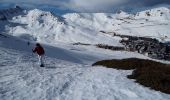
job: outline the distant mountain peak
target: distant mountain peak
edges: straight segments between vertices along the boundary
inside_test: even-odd
[[[10,19],[15,16],[23,14],[23,9],[19,6],[15,6],[14,8],[2,9],[0,11],[0,16],[2,16],[6,18],[6,19]]]

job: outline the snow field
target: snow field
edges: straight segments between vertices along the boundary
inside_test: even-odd
[[[134,53],[122,52],[115,52],[107,50],[100,49],[92,47],[84,47],[83,51],[80,51],[82,48],[81,46],[76,48],[80,50],[78,51],[71,51],[76,54],[73,56],[67,56],[71,59],[73,58],[73,60],[68,60],[66,57],[60,57],[56,58],[52,56],[47,54],[45,58],[45,68],[39,67],[37,63],[37,56],[30,53],[28,48],[24,41],[16,39],[12,37],[7,38],[1,38],[0,43],[0,96],[1,100],[62,100],[126,100],[154,100],[152,99],[159,100],[169,100],[170,96],[144,87],[134,82],[134,80],[130,80],[125,77],[133,71],[127,71],[111,69],[106,68],[102,67],[92,67],[91,64],[86,57],[81,57],[82,55],[86,56],[90,59],[88,55],[91,51],[92,57],[97,59],[93,59],[92,62],[98,59],[98,60],[105,59],[111,57],[120,59],[121,58],[132,57],[134,56],[142,58],[147,58],[145,57]],[[57,49],[50,47],[46,47],[47,52],[49,50],[53,51],[56,50],[62,55],[66,55],[73,54],[69,51],[65,50],[65,52],[61,52],[59,46]],[[80,57],[83,63],[76,63],[75,58],[77,58]],[[12,41],[13,45],[7,44]],[[68,49],[70,47],[63,47],[64,48]],[[120,55],[123,53],[125,55]]]

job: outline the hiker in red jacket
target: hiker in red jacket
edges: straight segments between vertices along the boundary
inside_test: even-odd
[[[38,43],[36,43],[36,47],[32,50],[33,52],[38,54],[38,56],[40,67],[44,67],[43,58],[43,57],[45,53],[45,52],[42,46]]]

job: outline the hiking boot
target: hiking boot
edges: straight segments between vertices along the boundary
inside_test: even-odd
[[[44,67],[43,63],[42,65],[41,63],[40,67]]]

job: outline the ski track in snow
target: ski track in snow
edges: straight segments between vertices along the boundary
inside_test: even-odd
[[[37,65],[36,60],[37,62],[36,56],[26,53],[18,51],[6,49],[4,48],[0,48],[0,57],[1,55],[0,62],[0,96],[1,100],[154,100],[169,100],[170,96],[162,93],[147,89],[133,82],[133,80],[129,80],[125,77],[132,72],[130,71],[123,71],[111,69],[100,67],[93,67],[86,65],[77,64],[64,61],[52,58],[46,57],[46,68],[41,68]]]

